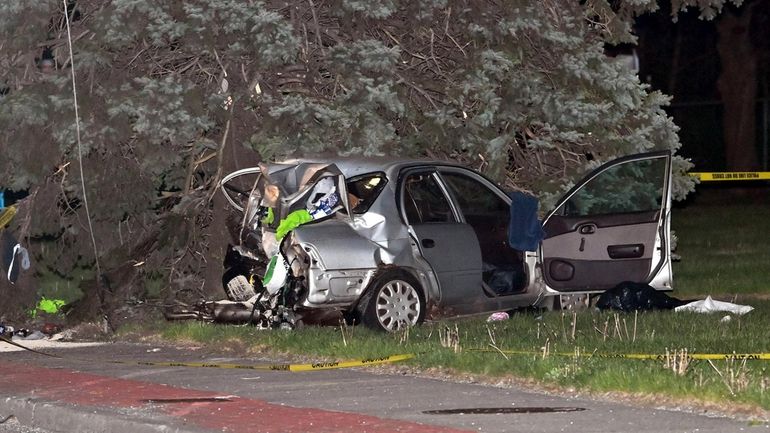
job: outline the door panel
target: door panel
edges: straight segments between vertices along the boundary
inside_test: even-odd
[[[481,253],[478,241],[472,227],[462,223],[430,223],[413,225],[412,228],[418,239],[418,245],[423,256],[432,267],[440,284],[441,292],[440,306],[449,306],[471,302],[471,299],[481,293],[482,269]]]
[[[558,287],[562,292],[575,291],[592,291],[609,289],[624,281],[634,281],[633,275],[646,275],[649,271],[649,261],[630,260],[620,266],[616,261],[568,261],[558,258],[546,259],[546,272],[549,276],[549,287],[556,289]],[[569,271],[565,272],[565,266]],[[562,281],[556,278],[563,278]]]
[[[577,260],[611,260],[609,249],[613,246],[635,244],[641,244],[646,253],[641,258],[648,259],[652,257],[652,252],[654,245],[657,226],[657,220],[646,224],[638,224],[627,226],[618,226],[604,227],[598,226],[594,232],[589,234],[583,234],[578,230],[545,239],[543,243],[544,249],[555,252],[559,257]]]
[[[597,216],[594,220],[584,217],[575,217],[559,215],[553,215],[544,227],[545,232],[545,238],[549,238],[564,233],[575,231],[582,225],[593,223],[599,227],[607,227],[631,225],[656,221],[659,219],[659,210],[648,212],[637,212],[618,214]]]
[[[479,242],[472,227],[467,224],[460,222],[445,192],[438,181],[436,173],[431,170],[410,171],[404,178],[402,185],[401,201],[405,219],[410,226],[422,255],[431,266],[439,282],[441,295],[440,305],[445,307],[460,304],[469,304],[481,293],[482,273],[482,263]]]
[[[545,274],[550,287],[562,290],[601,290],[610,288],[623,281],[641,281],[646,278],[650,270],[657,226],[657,220],[645,224],[625,225],[605,227],[600,223],[596,224],[595,232],[587,234],[580,233],[580,228],[587,225],[580,225],[573,231],[545,239],[542,244],[544,252],[551,253],[545,259]],[[628,248],[629,244],[635,247],[643,253],[635,257],[611,257],[610,252],[619,248]],[[600,217],[591,221],[601,221]],[[566,271],[567,267],[571,268],[571,272]]]
[[[565,292],[572,291],[605,290],[625,281],[649,283],[669,259],[667,212],[670,201],[670,154],[666,151],[621,159],[601,167],[570,191],[547,217],[544,226],[546,236],[542,243],[541,255],[546,283],[552,289]]]

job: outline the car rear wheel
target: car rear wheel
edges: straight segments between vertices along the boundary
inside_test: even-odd
[[[425,301],[422,290],[416,280],[409,274],[400,270],[392,270],[385,273],[375,280],[372,287],[365,296],[364,302],[365,308],[361,318],[364,325],[371,328],[388,332],[394,332],[422,322],[425,315]]]

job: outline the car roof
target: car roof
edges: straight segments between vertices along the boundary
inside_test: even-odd
[[[412,166],[429,165],[456,166],[462,166],[453,161],[431,159],[388,157],[347,157],[334,156],[330,157],[306,158],[299,158],[282,161],[275,163],[281,165],[289,165],[305,163],[335,164],[346,178],[352,177],[363,174],[377,172],[385,172],[388,177],[396,176],[401,169]]]

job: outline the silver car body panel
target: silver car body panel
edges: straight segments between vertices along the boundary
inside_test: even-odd
[[[506,297],[487,297],[481,287],[469,294],[465,289],[474,279],[480,279],[480,254],[469,254],[474,259],[468,260],[468,252],[478,248],[473,231],[461,221],[442,226],[438,225],[407,226],[396,201],[399,196],[398,179],[404,172],[426,168],[430,170],[440,167],[462,172],[474,177],[496,191],[507,204],[511,200],[490,182],[469,169],[439,161],[342,159],[333,161],[347,179],[354,178],[359,175],[380,172],[385,173],[388,183],[364,215],[355,215],[351,220],[342,214],[329,220],[304,225],[295,229],[293,241],[320,258],[315,268],[311,266],[308,281],[308,296],[302,305],[306,307],[344,307],[353,303],[359,298],[371,279],[382,267],[395,266],[411,272],[420,283],[429,306],[439,315],[468,315],[529,305],[542,296],[541,291],[544,286],[536,283],[536,256],[528,257],[526,262],[532,290]],[[454,248],[437,251],[431,264],[430,252],[420,245],[418,231],[435,237],[448,228],[447,233]],[[443,278],[436,273],[435,260],[442,261],[441,269],[447,269]],[[344,293],[335,284],[346,287]]]

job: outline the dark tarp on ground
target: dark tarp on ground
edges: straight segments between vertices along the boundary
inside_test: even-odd
[[[626,281],[619,284],[603,293],[599,298],[596,305],[599,309],[604,310],[609,309],[627,312],[641,310],[653,310],[664,309],[669,310],[691,302],[677,299],[669,296],[664,293],[657,290],[647,284]]]

